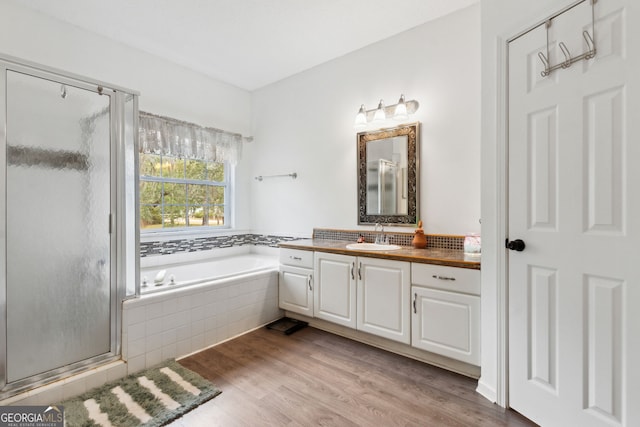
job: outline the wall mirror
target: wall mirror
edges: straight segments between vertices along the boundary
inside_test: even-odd
[[[373,131],[361,132],[357,134],[358,168],[358,224],[372,224],[379,223],[412,226],[417,222],[418,210],[418,162],[419,122],[401,126]]]

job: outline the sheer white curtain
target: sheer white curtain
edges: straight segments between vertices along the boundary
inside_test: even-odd
[[[210,162],[228,162],[235,165],[242,155],[242,142],[250,142],[252,138],[214,128],[203,127],[198,125],[166,117],[155,115],[140,111],[139,119],[140,152],[148,154],[158,154],[183,158],[203,160]]]

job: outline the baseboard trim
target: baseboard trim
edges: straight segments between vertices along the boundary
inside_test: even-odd
[[[493,403],[497,403],[497,393],[495,389],[495,388],[489,386],[485,383],[483,381],[481,377],[478,382],[478,385],[476,389],[476,392],[480,394],[488,400]]]

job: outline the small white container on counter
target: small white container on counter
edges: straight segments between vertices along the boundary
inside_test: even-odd
[[[466,233],[464,241],[464,251],[465,255],[481,255],[481,237],[479,233]]]

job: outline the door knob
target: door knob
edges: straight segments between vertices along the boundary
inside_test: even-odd
[[[510,250],[518,251],[519,252],[524,250],[526,245],[524,241],[520,239],[515,239],[517,240],[509,241],[507,240],[506,244],[506,248]]]

